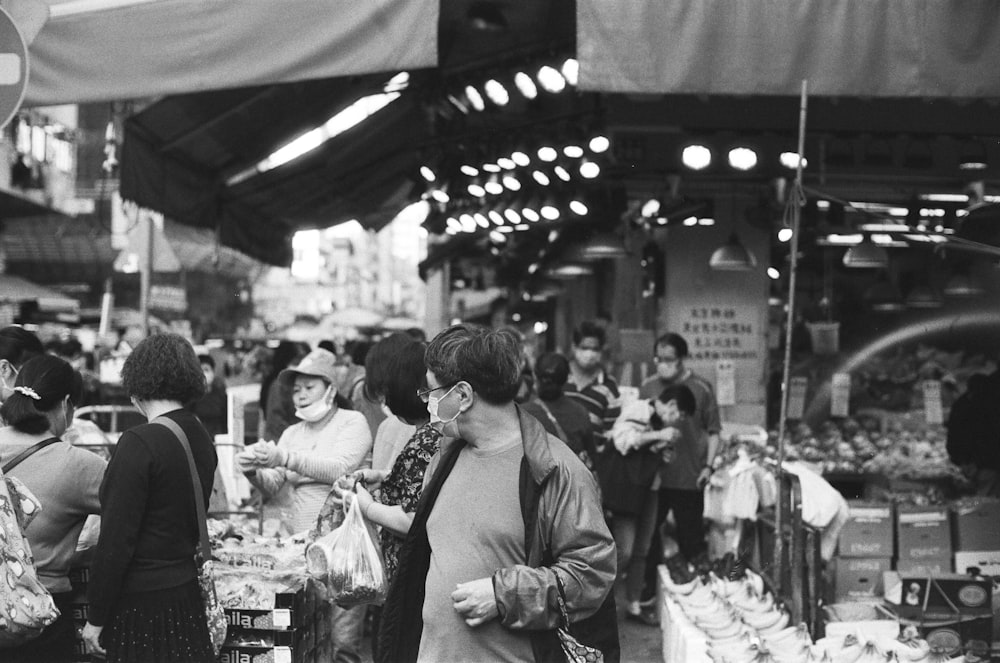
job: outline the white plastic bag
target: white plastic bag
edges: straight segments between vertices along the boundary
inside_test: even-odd
[[[343,524],[331,534],[327,584],[335,603],[343,607],[383,602],[387,591],[384,563],[380,549],[364,520],[357,499],[353,499]]]

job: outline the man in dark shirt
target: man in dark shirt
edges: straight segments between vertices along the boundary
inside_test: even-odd
[[[201,420],[208,432],[213,436],[227,432],[228,405],[227,400],[227,387],[224,379],[216,373],[216,364],[212,356],[208,354],[199,354],[198,358],[206,381],[206,393],[195,402],[192,409]]]

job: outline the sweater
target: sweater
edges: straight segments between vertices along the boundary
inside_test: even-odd
[[[116,445],[100,490],[102,526],[92,563],[88,597],[90,605],[89,623],[103,627],[122,595],[181,586],[194,581],[197,575],[194,556],[199,543],[199,532],[194,495],[187,458],[180,441],[164,425],[147,423],[126,430]],[[214,445],[207,431],[194,414],[184,409],[177,409],[164,415],[177,423],[188,437],[206,504],[209,500],[217,461]]]
[[[67,592],[71,590],[68,574],[71,559],[75,551],[80,534],[88,515],[100,513],[99,489],[108,463],[97,455],[64,442],[57,442],[34,453],[9,472],[9,476],[19,479],[44,506],[25,530],[35,561],[35,566],[41,583],[52,593]],[[22,443],[18,438],[27,437],[11,428],[2,428],[0,432],[0,465],[4,465],[35,442]]]

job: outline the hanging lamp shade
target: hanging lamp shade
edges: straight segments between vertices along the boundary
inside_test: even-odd
[[[934,289],[927,285],[917,285],[908,294],[905,301],[906,308],[924,310],[941,308],[943,305],[943,301],[940,295]]]
[[[886,250],[873,242],[869,236],[865,236],[861,243],[851,247],[846,251],[843,257],[843,263],[845,267],[852,268],[883,269],[888,266],[888,254]]]
[[[977,279],[967,274],[959,272],[953,275],[946,284],[943,290],[943,294],[948,297],[961,298],[975,297],[984,293],[984,289]]]
[[[580,255],[582,259],[587,261],[611,258],[619,258],[628,255],[622,239],[611,233],[603,233],[595,236],[583,244],[580,250]]]
[[[709,265],[713,270],[724,271],[746,271],[754,269],[757,264],[756,258],[740,241],[737,235],[733,233],[725,244],[714,251],[709,260]]]
[[[896,312],[904,310],[906,308],[899,290],[895,285],[888,281],[880,281],[866,290],[863,296],[865,302],[871,310],[879,312]]]
[[[594,271],[593,267],[585,263],[572,262],[561,264],[550,269],[546,273],[550,278],[559,279],[570,279],[593,275]]]

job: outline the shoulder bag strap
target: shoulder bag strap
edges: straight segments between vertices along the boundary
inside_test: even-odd
[[[200,539],[200,547],[203,560],[207,561],[211,559],[211,548],[207,528],[207,516],[203,493],[201,489],[201,483],[187,436],[178,424],[165,416],[156,418],[152,423],[157,423],[167,428],[176,436],[183,448],[187,459],[193,485]]]
[[[557,434],[564,442],[569,443],[569,439],[565,431],[547,406],[540,397],[537,402],[546,415],[556,428]]]
[[[3,466],[0,471],[5,474],[38,451],[57,442],[61,441],[59,437],[51,437],[35,444],[23,451]]]

